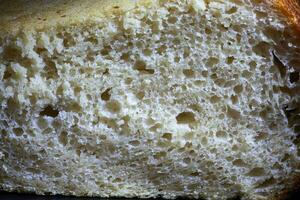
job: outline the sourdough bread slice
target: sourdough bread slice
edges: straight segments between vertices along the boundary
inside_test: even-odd
[[[300,166],[299,135],[299,83],[300,41],[283,17],[269,4],[263,1],[233,0],[182,0],[132,1],[128,0],[16,1],[0,1],[0,170],[0,188],[7,191],[34,192],[38,194],[58,194],[82,196],[157,197],[174,198],[179,196],[210,199],[227,199],[239,196],[243,199],[282,199],[283,195],[297,186]]]

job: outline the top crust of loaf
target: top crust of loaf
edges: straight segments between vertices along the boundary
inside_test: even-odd
[[[137,6],[141,5],[146,6],[154,3],[157,1],[145,0],[91,0],[87,1],[83,0],[46,0],[26,1],[22,0],[8,1],[5,0],[0,2],[0,25],[1,29],[0,32],[2,36],[8,34],[13,35],[20,30],[27,31],[35,29],[37,30],[59,25],[64,26],[70,24],[78,24],[83,22],[87,23],[89,21],[117,16],[132,9]],[[300,6],[297,0],[265,0],[276,7],[285,16],[292,26],[295,26],[298,31],[300,31],[300,12],[299,10]]]
[[[0,1],[0,28],[1,26],[0,35],[13,35],[21,30],[25,32],[27,31],[44,29],[48,27],[57,26],[65,26],[75,24],[79,24],[83,22],[88,23],[88,21],[95,21],[114,16],[117,16],[125,12],[130,10],[139,5],[148,6],[146,5],[151,4],[155,1],[145,0],[140,1],[128,0],[52,0],[40,0],[32,1],[17,0],[13,1]]]

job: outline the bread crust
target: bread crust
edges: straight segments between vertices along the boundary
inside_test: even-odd
[[[290,182],[285,184],[287,185],[286,189],[280,192],[276,196],[275,194],[273,200],[292,200],[296,197],[300,190],[300,175],[296,175],[290,181]]]
[[[24,32],[44,29],[55,26],[63,26],[74,25],[82,23],[87,23],[90,21],[97,21],[120,15],[125,12],[130,10],[139,5],[145,5],[152,4],[150,0],[135,1],[127,0],[91,0],[87,1],[83,0],[50,0],[42,1],[44,0],[29,1],[17,0],[13,1],[5,0],[0,2],[0,28],[1,26],[0,36],[9,35],[13,35],[22,30]]]
[[[289,24],[290,24],[296,28],[299,34],[300,34],[300,1],[298,0],[273,0],[273,2],[276,8],[280,10],[286,17]]]

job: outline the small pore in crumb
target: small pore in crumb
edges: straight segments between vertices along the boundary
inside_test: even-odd
[[[184,68],[183,73],[187,78],[191,78],[195,76],[195,72],[191,69],[185,69]]]
[[[289,74],[289,78],[291,83],[295,83],[299,81],[299,72],[295,71],[296,72],[293,72]]]
[[[58,116],[59,112],[59,111],[55,109],[50,105],[48,105],[48,106],[44,108],[44,110],[40,112],[40,115],[43,116],[47,116],[52,117],[54,118]]]
[[[228,107],[227,114],[230,118],[237,119],[239,119],[241,115],[240,116],[240,112],[232,108]]]
[[[140,60],[137,60],[135,64],[134,65],[134,69],[138,70],[140,74],[154,74],[154,70],[153,69],[149,69],[145,68],[147,67],[145,62]]]
[[[110,100],[111,94],[111,88],[109,88],[105,90],[101,95],[101,99],[104,101],[106,101]]]
[[[162,135],[162,139],[163,138],[170,141],[171,139],[172,141],[172,133],[165,133]]]
[[[66,146],[68,142],[68,133],[64,131],[63,130],[59,136],[59,141],[62,145]]]
[[[116,100],[112,100],[108,102],[107,101],[106,107],[110,112],[115,113],[119,112],[121,109],[121,104]]]
[[[263,168],[257,167],[255,168],[254,168],[247,173],[246,175],[249,176],[253,177],[257,177],[265,175],[265,170]]]

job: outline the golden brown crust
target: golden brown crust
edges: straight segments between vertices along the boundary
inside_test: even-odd
[[[151,0],[134,1],[130,0],[53,0],[37,0],[33,1],[15,0],[4,0],[0,2],[0,35],[12,35],[20,30],[24,31],[37,30],[54,26],[63,26],[82,23],[87,23],[90,21],[97,21],[114,16],[119,15],[127,11],[132,9],[138,5],[147,5],[151,3]]]
[[[287,18],[288,23],[296,27],[300,35],[300,1],[298,0],[273,0],[273,2],[276,8],[280,10]]]

